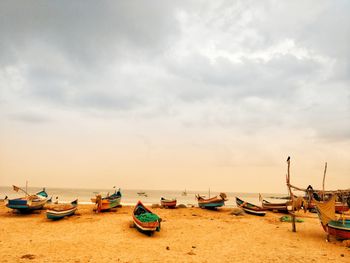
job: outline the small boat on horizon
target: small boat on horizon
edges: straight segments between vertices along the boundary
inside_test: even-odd
[[[207,199],[203,196],[199,196],[201,195],[197,194],[196,197],[198,201],[198,205],[200,208],[213,209],[224,206],[225,205],[225,201],[228,201],[227,196],[225,193],[221,193],[219,194],[221,195],[210,198],[207,198]]]
[[[143,205],[141,201],[138,201],[133,211],[132,218],[133,216],[133,222],[137,229],[141,232],[146,234],[150,236],[155,232],[153,231],[158,231],[159,233],[160,229],[161,225],[160,226],[161,219],[155,214],[153,212]]]
[[[177,201],[176,199],[166,199],[162,197],[161,198],[161,206],[162,206],[166,208],[174,208],[176,207]]]
[[[77,199],[68,204],[56,204],[49,206],[46,212],[46,215],[48,219],[57,220],[64,218],[64,217],[73,215],[76,212],[78,204],[78,199]]]
[[[265,216],[266,214],[266,209],[263,208],[259,206],[246,202],[241,199],[237,197],[236,198],[236,203],[238,207],[240,207],[247,213],[259,216]]]
[[[147,193],[143,191],[139,191],[141,192],[137,192],[138,196],[141,196],[148,197]]]
[[[182,196],[187,196],[187,192],[186,189],[182,192]]]

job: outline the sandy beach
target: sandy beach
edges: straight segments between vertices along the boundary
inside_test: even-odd
[[[315,214],[301,212],[300,216],[305,222],[297,224],[297,233],[291,232],[291,224],[279,222],[281,214],[269,213],[264,217],[258,217],[250,215],[236,216],[230,213],[232,209],[224,208],[214,211],[197,208],[167,209],[156,208],[152,210],[163,219],[161,231],[155,233],[151,238],[130,227],[132,220],[131,215],[132,207],[122,207],[109,212],[97,214],[92,211],[94,205],[80,205],[77,214],[59,221],[50,221],[46,219],[44,211],[38,211],[33,214],[23,215],[14,213],[1,203],[0,208],[0,250],[1,262],[240,262],[349,262],[350,256],[350,250],[340,241],[333,239],[329,242],[325,242],[325,235]]]

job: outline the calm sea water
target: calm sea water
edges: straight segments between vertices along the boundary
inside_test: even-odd
[[[134,205],[139,200],[146,204],[150,204],[159,203],[161,197],[170,199],[172,198],[176,198],[178,204],[193,205],[197,204],[195,197],[196,193],[208,197],[209,195],[208,191],[195,191],[187,190],[187,195],[183,195],[183,191],[155,190],[137,189],[139,190],[125,189],[121,189],[122,197],[121,203],[124,205]],[[53,188],[47,187],[46,191],[50,197],[54,200],[58,197],[59,202],[62,203],[69,202],[77,198],[81,204],[91,204],[90,198],[94,197],[98,193],[104,195],[108,193],[112,194],[115,189],[80,189],[58,188]],[[261,204],[258,193],[242,193],[226,192],[228,199],[225,205],[231,207],[235,206],[235,196],[239,197],[246,201],[259,205]],[[4,198],[6,195],[10,198],[15,198],[23,196],[23,192],[15,192],[11,186],[6,187],[0,187],[0,199]],[[269,201],[271,196],[276,197],[281,197],[286,195],[280,194],[265,193],[261,195]],[[32,194],[42,190],[42,188],[32,187],[28,187],[28,193]],[[219,192],[211,192],[209,196],[213,197],[219,194]],[[145,192],[147,196],[139,196],[137,192]]]

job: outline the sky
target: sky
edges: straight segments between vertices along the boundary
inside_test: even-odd
[[[326,189],[343,189],[350,186],[350,2],[345,0],[287,1],[133,1],[75,1],[5,0],[0,2],[0,185],[24,185],[27,179],[30,186],[97,188],[109,188],[114,185],[130,189],[185,189],[249,192],[285,192],[286,158],[291,155],[291,182],[303,188],[311,184],[317,189],[321,186],[325,162],[328,163]]]

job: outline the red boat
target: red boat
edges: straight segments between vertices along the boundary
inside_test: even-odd
[[[329,239],[329,235],[334,236],[337,238],[342,239],[350,239],[350,219],[341,219],[343,218],[338,219],[336,218],[335,211],[335,197],[333,196],[330,200],[325,202],[326,201],[319,202],[314,200],[316,207],[317,213],[323,228],[327,234],[327,239]]]
[[[177,201],[176,199],[166,199],[162,197],[161,198],[161,206],[162,206],[166,208],[174,208],[176,207]]]
[[[154,231],[160,231],[160,226],[161,218],[160,218],[150,210],[146,207],[143,205],[141,201],[138,201],[138,202],[135,207],[132,215],[134,224],[139,231],[145,233],[149,235],[152,235]]]

